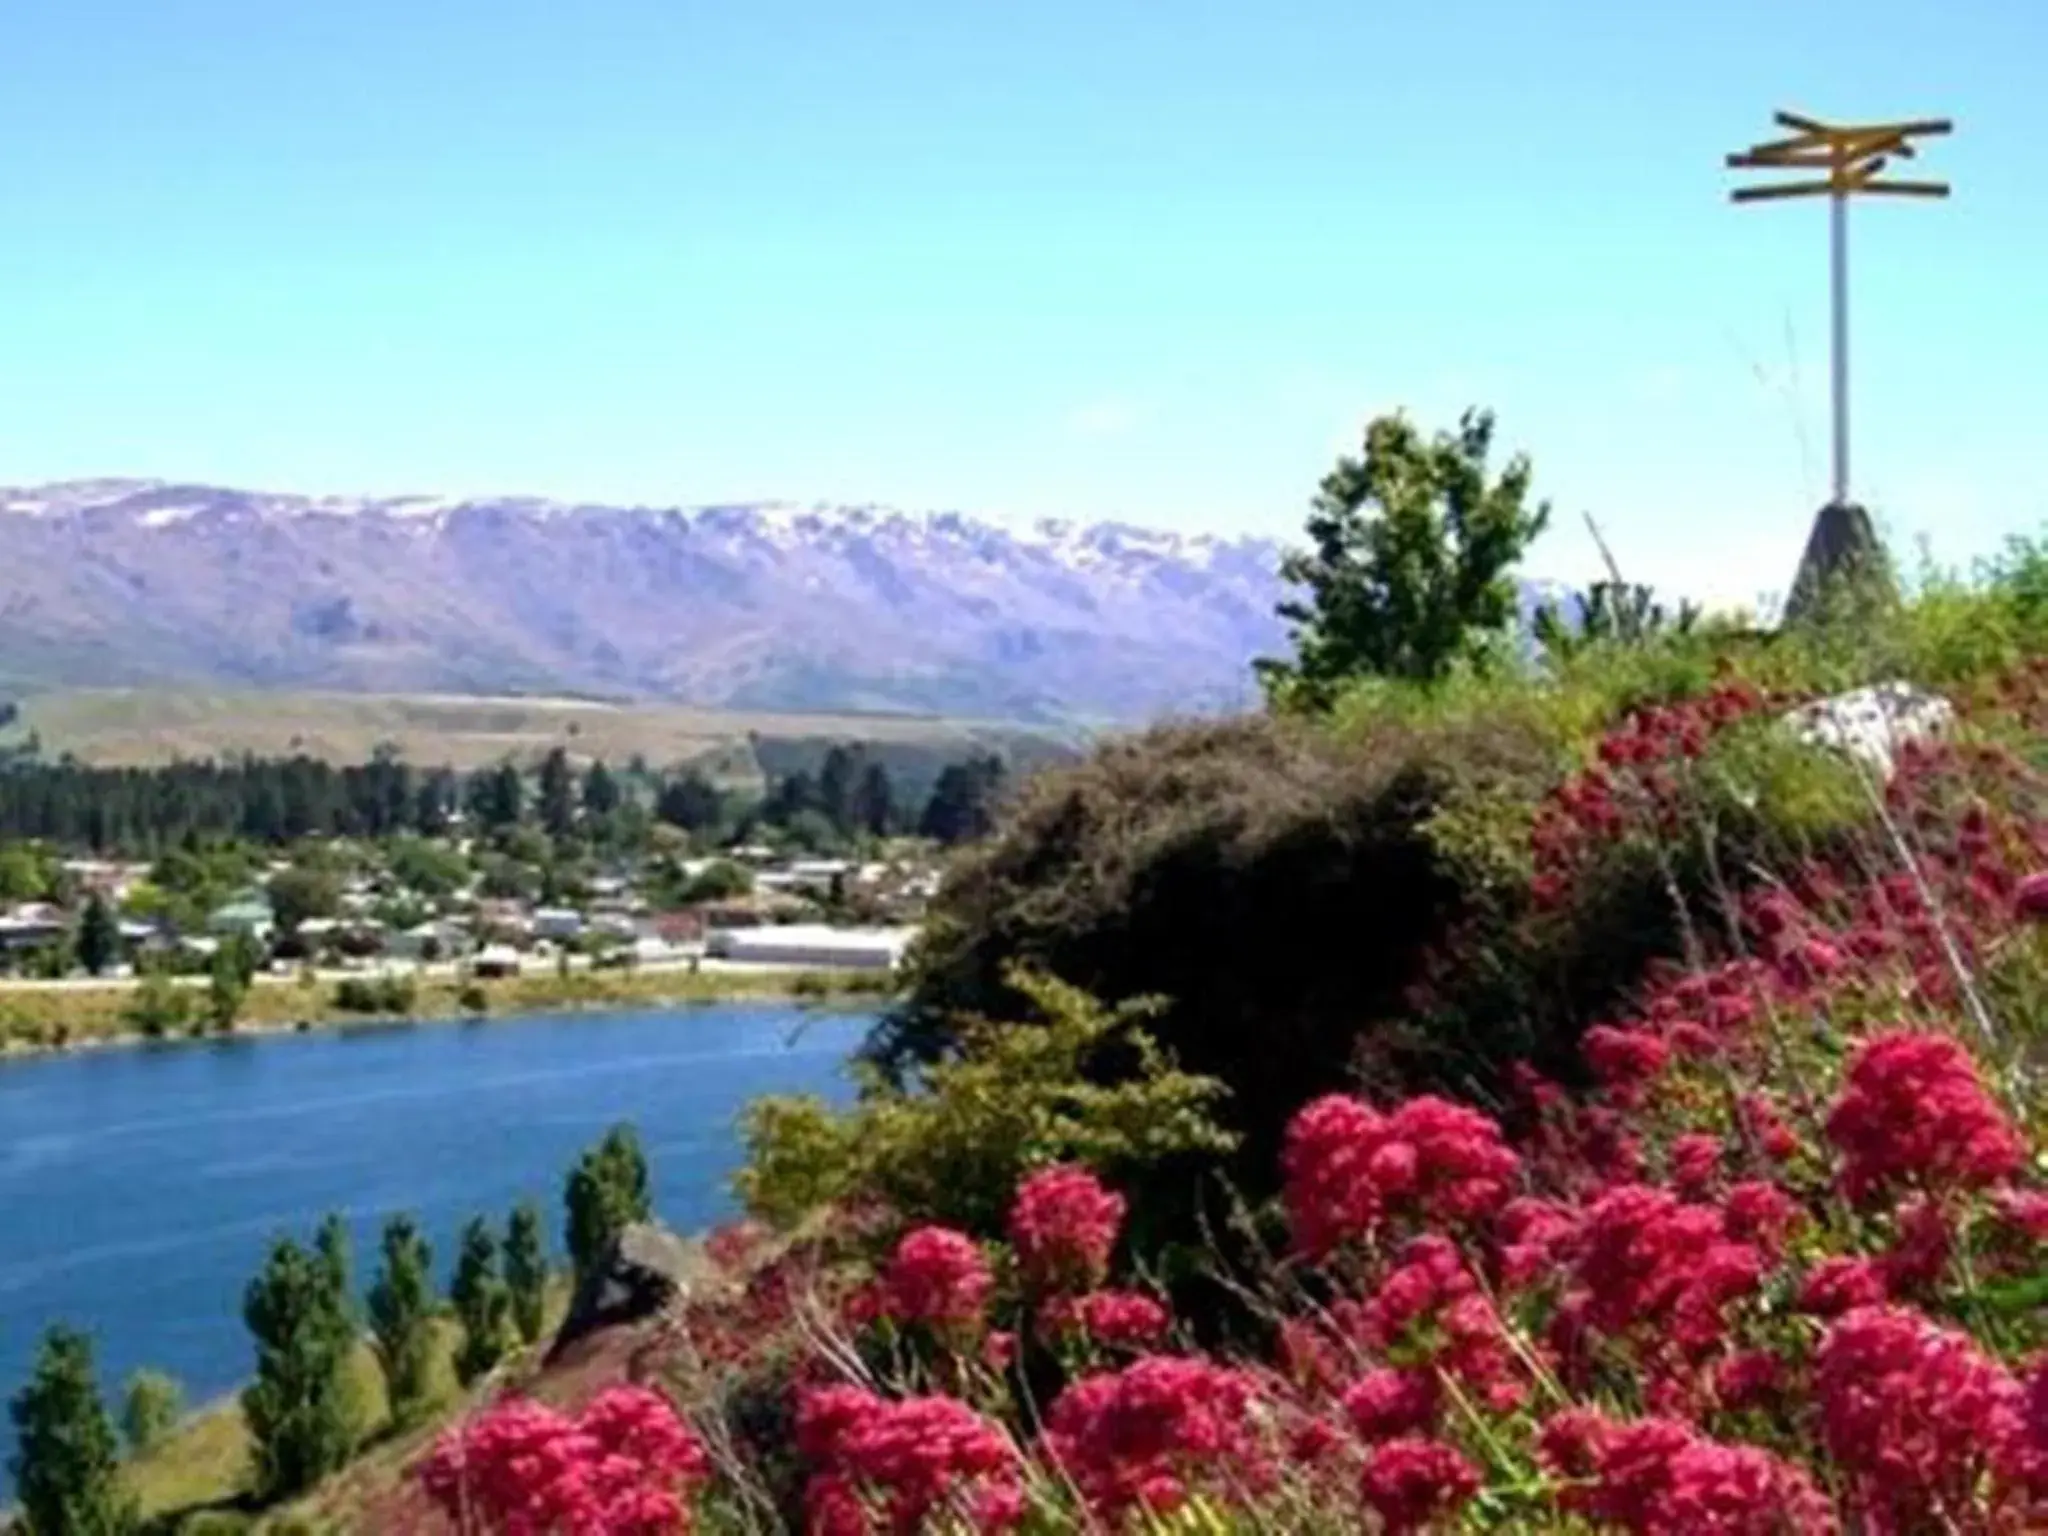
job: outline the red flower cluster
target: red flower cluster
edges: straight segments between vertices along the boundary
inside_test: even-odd
[[[878,1303],[881,1313],[902,1324],[921,1324],[938,1331],[973,1330],[981,1325],[994,1278],[979,1247],[966,1235],[945,1227],[927,1226],[914,1229],[901,1239],[881,1277]]]
[[[1587,1408],[1562,1412],[1544,1424],[1539,1443],[1545,1460],[1572,1483],[1559,1497],[1565,1507],[1638,1536],[1823,1536],[1840,1529],[1829,1501],[1803,1470],[1759,1448],[1726,1444],[1701,1435],[1689,1424],[1665,1419],[1618,1422]]]
[[[1478,1472],[1464,1456],[1448,1445],[1418,1437],[1403,1437],[1378,1446],[1369,1454],[1362,1480],[1362,1497],[1377,1514],[1388,1536],[1406,1536],[1457,1513],[1477,1493],[1481,1482]]]
[[[1558,1316],[1560,1342],[1571,1345],[1582,1331],[1617,1338],[1636,1332],[1652,1355],[1673,1351],[1681,1359],[1697,1359],[1725,1340],[1727,1307],[1755,1290],[1768,1266],[1762,1250],[1730,1235],[1725,1212],[1714,1206],[1687,1204],[1666,1189],[1626,1184],[1604,1193],[1588,1210],[1569,1248],[1572,1258],[1568,1288]]]
[[[1843,1155],[1842,1184],[1852,1200],[1898,1185],[1936,1192],[1986,1187],[2014,1173],[2025,1160],[2026,1143],[1981,1083],[1971,1056],[1956,1040],[1942,1035],[1899,1032],[1876,1036],[1859,1048],[1850,1064],[1843,1091],[1827,1120],[1827,1136]]]
[[[1879,1530],[1986,1529],[1975,1517],[1978,1496],[1987,1479],[2007,1478],[2007,1498],[2023,1482],[2024,1397],[2018,1382],[1963,1333],[1939,1326],[1909,1307],[1866,1306],[1851,1310],[1831,1325],[1815,1355],[1813,1379],[1823,1439],[1832,1458],[1850,1479],[1852,1507]]]
[[[811,1389],[799,1397],[796,1430],[799,1450],[813,1469],[805,1493],[812,1536],[869,1536],[873,1533],[916,1533],[934,1515],[964,1521],[970,1529],[987,1532],[1007,1530],[1021,1519],[1025,1509],[1017,1451],[1002,1431],[956,1399],[939,1395],[889,1400],[852,1386]]]
[[[1039,1330],[1051,1337],[1081,1337],[1099,1345],[1132,1348],[1157,1344],[1165,1335],[1172,1321],[1166,1308],[1151,1296],[1131,1291],[1103,1290],[1077,1297],[1057,1296],[1048,1299],[1038,1313]]]
[[[690,1527],[688,1496],[709,1474],[708,1456],[663,1397],[639,1387],[619,1387],[598,1396],[576,1420],[527,1399],[509,1399],[442,1436],[416,1471],[424,1491],[458,1529],[486,1528],[497,1536],[556,1536],[560,1533],[604,1533],[608,1536],[671,1536]]]
[[[1284,1197],[1296,1249],[1309,1258],[1322,1258],[1347,1245],[1368,1243],[1386,1215],[1405,1214],[1427,1222],[1465,1222],[1486,1214],[1506,1199],[1521,1167],[1518,1157],[1504,1144],[1498,1124],[1484,1114],[1429,1096],[1411,1098],[1387,1115],[1347,1096],[1330,1094],[1307,1105],[1290,1122],[1283,1151]]]
[[[1198,1489],[1247,1491],[1267,1485],[1272,1468],[1250,1420],[1256,1394],[1251,1377],[1204,1360],[1155,1355],[1141,1358],[1119,1372],[1086,1376],[1066,1387],[1049,1410],[1044,1439],[1046,1452],[1078,1489],[1097,1517],[1113,1524],[1130,1510],[1170,1513]]]
[[[1104,1188],[1091,1172],[1078,1167],[1060,1166],[1036,1172],[1021,1183],[1009,1214],[1008,1231],[1020,1272],[1028,1285],[1040,1290],[1079,1291],[1098,1286],[1107,1275],[1109,1260],[1127,1207],[1123,1197]]]

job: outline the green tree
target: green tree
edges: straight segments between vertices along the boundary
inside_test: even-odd
[[[690,832],[700,832],[716,827],[724,816],[725,798],[712,782],[694,768],[663,783],[656,798],[656,815],[661,820]]]
[[[345,1239],[337,1240],[333,1217],[312,1251],[287,1238],[279,1241],[245,1294],[243,1316],[256,1344],[256,1378],[242,1393],[241,1402],[249,1428],[258,1495],[269,1500],[304,1491],[346,1462],[355,1444],[356,1422],[345,1368],[355,1335],[346,1286],[347,1264]]]
[[[109,905],[96,891],[88,899],[79,922],[76,946],[79,961],[92,976],[101,976],[117,962],[121,951],[121,940],[117,920]]]
[[[183,1393],[176,1380],[162,1372],[144,1369],[131,1374],[125,1386],[123,1396],[122,1429],[131,1454],[137,1456],[146,1455],[160,1445],[178,1423],[183,1411]]]
[[[11,1414],[19,1445],[11,1464],[26,1536],[123,1536],[139,1528],[139,1512],[120,1481],[118,1440],[96,1385],[91,1341],[87,1336],[59,1325],[45,1332],[30,1380],[11,1401]]]
[[[333,917],[339,909],[341,886],[334,874],[323,869],[294,866],[275,875],[268,884],[268,892],[277,925],[289,933],[307,919]]]
[[[248,959],[254,944],[245,933],[237,932],[224,938],[210,961],[207,1000],[207,1020],[216,1032],[227,1033],[234,1028],[253,976],[253,962]]]
[[[427,898],[440,899],[454,894],[469,878],[469,866],[463,855],[454,849],[420,837],[407,836],[394,840],[387,852],[387,866],[392,876],[407,889]]]
[[[886,767],[879,761],[870,761],[866,765],[854,790],[852,805],[852,818],[854,829],[877,837],[886,836],[895,824],[896,814],[893,785]]]
[[[123,1022],[129,1028],[147,1038],[159,1038],[175,1033],[187,1024],[191,1011],[191,996],[160,969],[151,968],[144,971],[123,1012]]]
[[[574,832],[576,813],[575,782],[565,749],[556,746],[544,757],[539,774],[539,815],[543,827],[552,839],[566,838]]]
[[[401,1214],[388,1220],[381,1238],[381,1265],[368,1294],[368,1312],[393,1420],[402,1425],[413,1423],[430,1401],[434,1299],[430,1246],[411,1217]]]
[[[46,864],[32,845],[20,842],[0,843],[0,902],[13,902],[33,900],[43,896],[49,885],[49,872]]]
[[[1281,574],[1306,595],[1280,604],[1279,614],[1292,624],[1293,659],[1265,659],[1255,664],[1270,700],[1286,707],[1325,709],[1345,683],[1368,676],[1435,682],[1509,626],[1517,611],[1512,569],[1547,523],[1549,506],[1528,507],[1531,466],[1524,455],[1511,460],[1496,479],[1488,474],[1494,420],[1487,412],[1467,411],[1457,432],[1426,440],[1402,413],[1377,417],[1365,429],[1363,457],[1344,457],[1322,482],[1306,527],[1314,548],[1287,556]]]
[[[473,776],[469,785],[468,803],[472,814],[485,829],[494,831],[517,826],[523,813],[524,788],[518,767],[508,759],[496,767]]]
[[[487,1221],[478,1215],[463,1230],[458,1260],[451,1283],[450,1298],[463,1330],[463,1341],[455,1357],[459,1380],[467,1386],[493,1369],[505,1354],[510,1341],[512,1295],[498,1271],[497,1243]]]
[[[856,792],[859,787],[863,756],[858,749],[835,743],[827,752],[819,770],[818,783],[818,807],[840,835],[850,835],[857,829]]]
[[[651,1209],[648,1167],[635,1128],[624,1122],[613,1126],[597,1146],[585,1152],[568,1177],[565,1192],[567,1249],[579,1282],[602,1259],[608,1247],[626,1226],[649,1218]]]
[[[1609,581],[1594,582],[1572,606],[1577,612],[1568,612],[1565,604],[1549,600],[1538,607],[1532,618],[1532,631],[1545,656],[1554,661],[1565,661],[1598,644],[1616,643],[1633,644],[1668,635],[1692,633],[1701,618],[1700,608],[1684,600],[1675,612],[1665,609],[1647,586]]]
[[[744,866],[732,860],[717,859],[704,866],[680,891],[681,900],[686,903],[726,900],[748,893],[753,887],[753,877]]]
[[[531,1201],[522,1201],[510,1214],[504,1248],[504,1273],[510,1296],[512,1319],[522,1340],[530,1345],[539,1339],[544,1327],[547,1274],[541,1213]]]
[[[623,796],[617,779],[602,759],[595,759],[585,773],[582,792],[583,807],[587,814],[595,818],[609,817],[620,808]]]
[[[935,782],[919,825],[920,835],[949,846],[978,839],[993,830],[995,805],[1005,773],[1000,758],[985,754],[943,768]]]

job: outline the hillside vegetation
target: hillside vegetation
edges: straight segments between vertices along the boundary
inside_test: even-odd
[[[2048,1524],[2048,1112],[2040,1082],[2048,1006],[2048,559],[2024,544],[1971,580],[1847,581],[1813,621],[1773,635],[1612,603],[1638,619],[1516,657],[1467,631],[1416,668],[1319,677],[1309,699],[1276,669],[1268,716],[1154,730],[1039,778],[949,880],[905,1010],[873,1044],[875,1073],[852,1111],[787,1099],[755,1108],[742,1191],[758,1221],[715,1239],[725,1276],[678,1312],[631,1422],[666,1426],[641,1478],[594,1487],[595,1508],[660,1508],[652,1529],[867,1531],[2020,1532]],[[602,1456],[619,1401],[590,1423],[503,1407],[443,1437],[421,1499],[499,1530],[520,1501],[554,1497],[530,1476],[536,1455]],[[1798,729],[1799,711],[1845,689],[1898,682],[1930,691],[1913,726],[1859,752]]]

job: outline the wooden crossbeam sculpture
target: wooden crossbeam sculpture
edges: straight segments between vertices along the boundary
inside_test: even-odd
[[[1953,122],[1946,118],[1857,125],[1833,124],[1789,111],[1778,111],[1774,121],[1790,134],[1725,156],[1727,167],[1740,170],[1820,173],[1808,179],[1759,183],[1736,187],[1729,193],[1733,202],[1747,203],[1826,195],[1831,203],[1832,381],[1833,394],[1833,507],[1849,507],[1847,276],[1847,203],[1851,197],[1864,195],[1945,198],[1951,190],[1945,181],[1886,178],[1884,172],[1895,164],[1916,159],[1916,140],[1950,134]]]

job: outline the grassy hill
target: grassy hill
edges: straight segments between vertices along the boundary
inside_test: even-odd
[[[725,778],[757,778],[765,761],[778,769],[836,741],[869,742],[895,770],[951,761],[977,750],[996,750],[1027,764],[1064,754],[1069,740],[1047,730],[996,722],[898,714],[742,712],[677,705],[567,698],[151,689],[65,689],[20,697],[18,717],[0,731],[0,747],[23,744],[33,732],[47,757],[68,753],[95,765],[156,765],[174,760],[241,755],[283,756],[302,753],[336,762],[361,762],[386,743],[412,763],[472,768],[506,758],[533,759],[560,745],[577,757],[623,762],[638,754],[657,766],[698,761]]]

